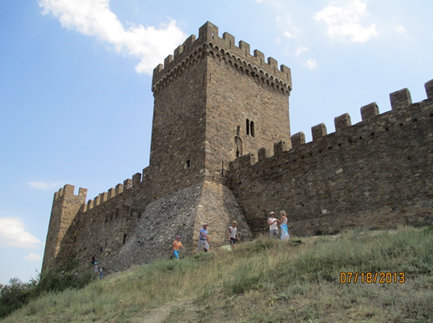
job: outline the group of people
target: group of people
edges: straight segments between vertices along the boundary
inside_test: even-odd
[[[280,219],[277,219],[274,212],[270,212],[270,214],[267,222],[269,226],[270,236],[275,239],[279,238],[282,240],[289,239],[290,237],[288,227],[288,220],[286,211],[282,210],[280,213]],[[203,251],[208,252],[211,248],[209,242],[210,238],[207,231],[208,223],[204,223],[202,228],[200,229],[199,234],[197,252]],[[237,231],[237,221],[233,221],[227,232],[227,238],[231,246],[233,246],[240,241]],[[177,236],[172,246],[173,255],[172,255],[175,259],[179,259],[179,254],[180,248],[186,249],[181,242],[181,237]]]
[[[208,223],[204,223],[202,227],[199,232],[197,252],[202,251],[208,252],[211,248],[209,242],[210,238],[208,234],[207,227],[208,229]],[[231,226],[228,229],[227,235],[229,243],[232,245],[236,244],[240,239],[237,232],[237,221],[233,221]],[[181,242],[181,237],[177,236],[175,241],[173,241],[172,250],[173,252],[172,257],[179,260],[179,254],[180,248],[186,249]]]
[[[270,214],[267,222],[269,226],[269,230],[271,238],[276,239],[280,238],[282,240],[289,239],[290,237],[287,224],[288,220],[286,211],[282,210],[280,212],[280,219],[277,219],[274,212],[270,212]]]

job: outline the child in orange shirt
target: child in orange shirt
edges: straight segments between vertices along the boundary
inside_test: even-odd
[[[177,236],[175,241],[173,242],[173,246],[172,248],[173,252],[173,256],[177,259],[179,259],[179,254],[180,248],[185,249],[186,249],[182,244],[180,240],[182,238],[179,236]]]

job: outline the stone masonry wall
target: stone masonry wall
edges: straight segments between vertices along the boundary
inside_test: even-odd
[[[202,181],[205,175],[205,158],[204,153],[206,105],[204,78],[207,66],[205,57],[200,57],[184,71],[182,77],[174,80],[167,86],[154,93],[155,99],[152,133],[150,163],[148,175],[156,199],[163,197]]]
[[[212,180],[221,179],[224,171],[228,167],[228,163],[246,152],[256,151],[263,146],[270,149],[276,140],[290,140],[289,106],[288,93],[260,81],[253,77],[249,71],[235,66],[236,61],[232,59],[228,51],[226,56],[222,56],[221,52],[211,53],[208,65],[207,100],[206,119],[206,165]]]
[[[281,151],[281,145],[276,146],[277,150],[274,156],[265,159],[263,151],[259,152],[259,160],[248,154],[231,163],[226,180],[228,185],[234,192],[250,227],[255,235],[267,232],[266,218],[269,212],[285,209],[288,213],[290,230],[297,235],[310,235],[316,233],[334,233],[346,228],[366,227],[375,229],[394,227],[400,224],[424,224],[433,222],[433,98],[411,105],[410,93],[407,89],[390,94],[393,110],[379,115],[377,105],[373,103],[361,109],[363,121],[351,127],[350,116],[346,114],[335,119],[336,132],[326,135],[326,126],[322,124],[313,127],[313,141],[305,144],[305,137],[301,132],[291,137],[293,150]],[[430,82],[426,84],[427,94],[429,89]]]
[[[221,184],[206,181],[189,187],[150,203],[142,213],[137,223],[127,239],[125,244],[117,253],[110,257],[102,260],[102,264],[108,267],[109,273],[128,269],[132,265],[138,265],[147,263],[157,258],[170,256],[172,243],[177,235],[181,235],[183,245],[188,249],[181,254],[196,252],[198,233],[205,221],[209,224],[208,230],[211,238],[210,243],[212,247],[217,247],[223,244],[228,244],[227,238],[227,230],[233,220],[238,220],[239,234],[245,239],[250,239],[252,235],[238,204],[232,192]]]
[[[142,212],[145,208],[149,199],[146,190],[146,184],[140,181],[140,173],[134,175],[133,180],[129,179],[106,192],[100,194],[94,199],[89,200],[86,204],[81,203],[81,208],[74,214],[75,216],[61,242],[60,249],[55,262],[57,266],[61,267],[65,265],[73,259],[77,259],[82,265],[88,263],[91,258],[95,257],[101,261],[108,259],[118,252],[125,243],[128,235],[135,226]]]

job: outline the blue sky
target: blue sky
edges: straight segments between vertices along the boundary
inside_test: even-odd
[[[334,117],[349,112],[353,124],[360,121],[359,107],[377,101],[381,113],[390,110],[389,93],[408,87],[414,103],[426,99],[424,83],[433,78],[433,22],[431,15],[433,4],[430,0],[315,0],[305,1],[289,0],[151,1],[129,0],[48,0],[13,1],[0,0],[0,278],[0,283],[5,284],[14,276],[26,282],[40,270],[54,192],[66,184],[88,188],[88,200],[125,180],[148,165],[153,107],[151,76],[153,68],[158,64],[191,34],[197,35],[199,27],[209,20],[219,27],[220,36],[226,31],[251,45],[251,50],[257,49],[292,69],[293,88],[290,99],[291,134],[301,131],[311,140],[311,127],[324,121],[330,134],[334,129]]]

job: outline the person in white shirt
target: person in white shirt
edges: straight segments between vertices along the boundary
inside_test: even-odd
[[[237,233],[237,221],[233,221],[232,224],[233,225],[229,227],[228,232],[228,239],[231,245],[237,244],[235,243],[241,240],[240,239]]]
[[[275,217],[275,216],[274,212],[270,212],[270,214],[267,222],[269,226],[269,229],[271,238],[276,239],[280,238],[279,237],[278,226],[278,221]]]

